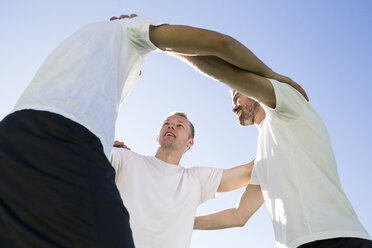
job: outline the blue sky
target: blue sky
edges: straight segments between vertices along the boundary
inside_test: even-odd
[[[367,155],[371,152],[371,129],[370,94],[372,87],[369,73],[372,67],[371,57],[372,31],[372,2],[368,0],[343,1],[339,0],[312,0],[302,1],[288,0],[194,1],[161,0],[157,1],[89,0],[79,1],[3,0],[0,12],[0,119],[10,112],[17,99],[31,80],[46,57],[62,40],[86,23],[107,20],[113,15],[134,13],[146,17],[172,24],[183,24],[215,30],[232,36],[242,42],[275,71],[290,76],[307,90],[311,103],[323,118],[328,128],[337,162],[342,185],[367,232],[372,233],[371,164]],[[142,69],[143,74],[122,106],[117,123],[116,138],[125,141],[133,150],[150,156],[156,152],[155,138],[163,119],[169,111],[178,110],[188,113],[196,128],[195,146],[187,152],[181,162],[185,166],[210,166],[227,168],[245,163],[255,157],[257,132],[255,127],[240,127],[231,111],[232,105],[227,86],[205,77],[175,58],[162,53],[154,53],[149,55]],[[216,231],[194,231],[191,248],[214,247],[250,247],[261,248],[274,247],[273,231],[268,212],[264,205],[249,221],[245,227]],[[198,213],[202,214],[234,206],[240,197],[241,190],[234,192],[221,194],[218,200],[211,200],[199,207]]]

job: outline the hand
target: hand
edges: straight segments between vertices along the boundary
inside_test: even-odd
[[[132,150],[123,143],[125,142],[116,141],[115,139],[113,146],[113,147],[122,148],[129,150]]]
[[[290,80],[284,83],[286,83],[293,87],[294,88],[305,97],[306,100],[309,101],[309,99],[305,91],[300,85],[293,81],[294,80],[288,79]]]
[[[294,88],[305,97],[306,100],[309,101],[309,99],[305,91],[300,85],[295,82],[290,78],[279,74],[274,72],[272,72],[273,74],[273,76],[269,78],[271,78],[275,79],[282,83],[286,83],[293,87]]]
[[[128,15],[122,15],[124,14],[120,15],[119,17],[114,16],[110,18],[110,21],[117,20],[119,20],[127,18],[131,19],[132,18],[136,17],[138,15],[134,14]]]

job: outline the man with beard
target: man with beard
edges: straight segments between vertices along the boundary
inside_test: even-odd
[[[116,171],[116,183],[122,197],[125,201],[130,215],[130,225],[133,232],[134,243],[137,248],[157,247],[166,248],[187,248],[190,244],[196,210],[199,205],[207,200],[215,197],[216,192],[224,192],[233,190],[247,185],[250,178],[253,162],[240,166],[224,170],[218,168],[198,167],[185,168],[179,164],[183,154],[194,145],[194,126],[188,119],[186,114],[179,112],[173,112],[166,118],[157,137],[158,147],[155,156],[144,156],[126,149],[114,148],[111,155],[111,162]],[[123,143],[116,142],[115,146],[126,147]]]
[[[195,219],[194,229],[219,229],[239,226],[243,226],[252,215],[265,202],[272,219],[277,247],[296,247],[307,248],[311,247],[328,248],[338,247],[342,248],[353,247],[368,248],[372,247],[371,238],[359,221],[341,186],[332,149],[326,128],[321,118],[304,97],[296,90],[289,85],[245,71],[217,58],[210,57],[206,58],[187,58],[193,65],[206,74],[231,86],[234,107],[233,111],[238,117],[240,125],[247,126],[255,124],[259,131],[256,157],[250,182],[236,207],[205,216],[200,216]]]

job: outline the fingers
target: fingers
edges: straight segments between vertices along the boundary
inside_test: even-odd
[[[307,101],[309,101],[309,99],[304,89],[300,86],[299,85],[300,89],[299,92],[304,96]]]
[[[113,146],[114,147],[119,148],[123,148],[128,150],[132,150],[127,146],[126,146],[124,142],[116,141],[115,139]]]
[[[115,139],[113,146],[114,147],[120,148],[121,147],[124,145],[124,142],[116,141]]]
[[[300,93],[302,94],[307,101],[309,101],[309,99],[306,92],[301,86],[291,79],[287,77],[283,76],[279,74],[276,74],[278,78],[277,80],[283,83],[286,83],[290,85],[294,88]],[[276,79],[275,77],[274,79]]]
[[[129,18],[129,15],[122,15],[124,14],[120,15],[119,19],[122,19]]]
[[[131,150],[131,148],[127,147],[129,146],[123,145],[122,148],[129,150]]]
[[[309,99],[305,90],[298,84],[293,81],[289,84],[293,87],[304,96],[307,101],[309,101]]]
[[[125,15],[123,14],[118,17],[114,16],[110,18],[110,21],[119,20],[127,18],[131,19],[132,18],[137,17],[137,14],[135,14]]]

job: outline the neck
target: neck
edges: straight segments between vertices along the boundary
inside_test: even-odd
[[[254,121],[254,123],[258,125],[265,119],[266,115],[266,114],[263,108],[261,106],[258,110],[258,111],[255,116]]]
[[[160,147],[159,147],[156,153],[155,157],[163,161],[177,166],[177,164],[178,166],[181,158],[182,158],[183,152],[182,154],[176,151],[172,150],[163,149]]]

